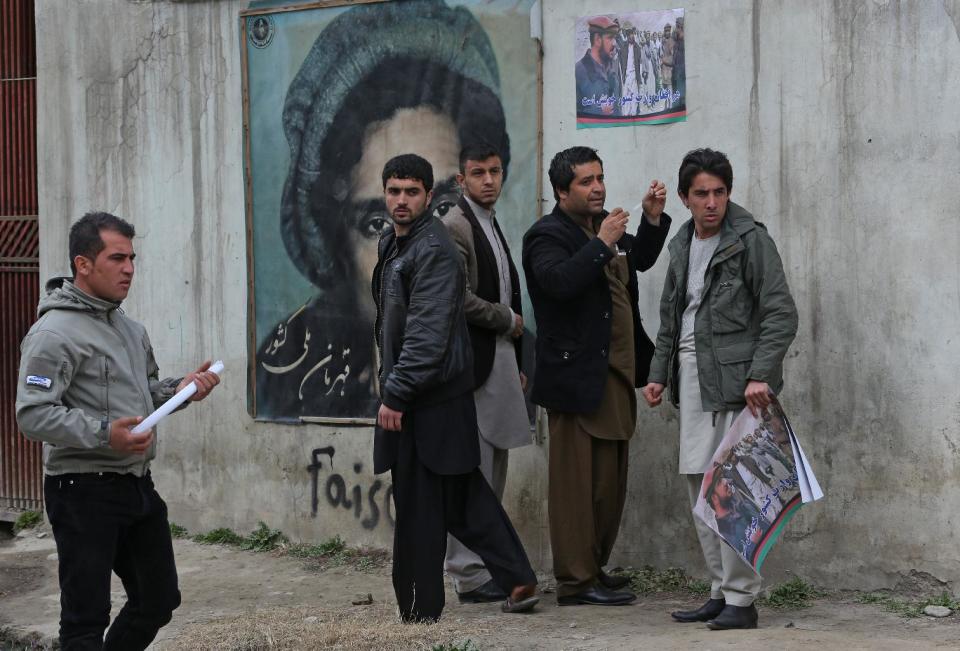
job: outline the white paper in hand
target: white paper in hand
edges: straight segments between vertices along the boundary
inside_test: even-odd
[[[196,382],[191,382],[188,386],[181,390],[159,408],[152,413],[138,425],[130,431],[135,434],[141,434],[150,430],[165,417],[174,411],[192,396],[197,390]],[[219,376],[224,369],[223,361],[219,360],[212,364],[208,370]]]

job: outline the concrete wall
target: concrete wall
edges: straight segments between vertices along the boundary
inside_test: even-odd
[[[960,81],[954,71],[960,61],[960,2],[748,2],[683,2],[686,11],[688,122],[662,126],[576,131],[571,108],[574,102],[573,23],[584,5],[574,1],[545,2],[545,87],[555,101],[548,102],[544,122],[545,160],[564,147],[582,143],[596,147],[605,161],[610,205],[633,206],[650,177],[660,177],[675,191],[678,164],[687,150],[707,145],[727,152],[735,174],[733,197],[765,222],[780,248],[800,314],[800,331],[786,362],[785,404],[828,495],[823,502],[803,508],[767,562],[774,578],[788,568],[829,587],[886,588],[923,573],[951,582],[960,579],[957,539],[960,526],[954,515],[960,506],[960,397],[955,373],[960,356],[960,212],[954,194],[960,180]],[[698,556],[676,472],[677,418],[672,407],[642,414],[632,452],[632,477],[619,548],[620,561],[683,566]],[[651,333],[659,326],[656,310],[666,259],[641,277],[641,306]],[[595,9],[610,12],[665,8],[664,3],[645,0],[609,0]],[[690,217],[674,194],[666,207],[678,224]]]
[[[790,570],[828,586],[865,588],[892,587],[904,581],[960,581],[955,513],[960,505],[960,401],[954,368],[960,357],[960,214],[955,197],[960,167],[960,130],[957,119],[960,6],[955,2],[686,2],[688,121],[677,125],[575,131],[573,22],[585,5],[571,0],[544,0],[544,157],[573,144],[592,144],[605,158],[610,205],[633,206],[650,177],[663,178],[674,190],[676,169],[685,151],[707,144],[730,154],[736,178],[733,196],[765,222],[779,245],[800,312],[802,328],[787,360],[785,402],[829,497],[801,512],[768,562],[772,579]],[[248,532],[261,519],[297,538],[316,540],[339,534],[352,543],[387,546],[392,535],[385,498],[386,482],[370,475],[370,430],[254,423],[246,414],[246,286],[238,13],[246,2],[37,1],[42,275],[66,272],[66,228],[90,207],[114,211],[137,224],[138,277],[125,309],[148,326],[164,372],[181,373],[207,355],[222,356],[229,367],[219,394],[165,425],[154,473],[174,520],[195,531],[225,526]],[[701,567],[676,467],[676,415],[670,407],[642,413],[632,451],[629,496],[615,562]],[[507,503],[535,563],[550,567],[545,524],[546,450],[537,444],[512,457]],[[652,333],[665,259],[641,278],[641,308]],[[650,0],[607,0],[601,10],[613,12],[664,8]],[[318,452],[316,513],[312,507],[313,451],[330,447],[334,458]],[[667,208],[679,224],[687,218],[678,199],[670,198]]]
[[[225,526],[247,533],[261,520],[297,539],[318,541],[338,534],[351,543],[389,547],[392,542],[392,506],[388,498],[389,476],[372,476],[372,428],[277,425],[253,421],[247,414],[246,245],[242,149],[241,67],[238,14],[248,2],[135,2],[107,0],[64,3],[58,0],[37,0],[40,129],[42,241],[42,277],[68,274],[66,234],[70,224],[88,209],[104,209],[125,217],[137,226],[138,275],[124,309],[148,327],[163,374],[176,375],[192,369],[206,356],[223,357],[227,367],[222,387],[209,400],[161,425],[159,455],[152,470],[174,521],[195,532]],[[514,456],[508,494],[521,532],[535,561],[541,557],[545,449],[533,446]]]

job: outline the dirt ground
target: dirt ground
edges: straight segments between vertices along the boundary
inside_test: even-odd
[[[788,611],[760,608],[760,629],[742,632],[713,632],[698,624],[673,624],[667,613],[677,608],[698,605],[700,599],[681,594],[650,595],[627,607],[557,607],[554,594],[545,594],[535,612],[529,615],[502,615],[497,604],[461,605],[448,587],[448,605],[439,625],[400,625],[396,620],[388,566],[362,571],[346,567],[317,568],[314,563],[290,557],[177,540],[175,544],[183,601],[170,624],[162,630],[152,648],[160,650],[351,649],[431,649],[436,645],[463,648],[468,639],[481,651],[500,649],[571,650],[627,649],[739,649],[743,651],[777,649],[904,649],[960,648],[960,614],[944,618],[904,618],[875,606],[857,603],[852,596],[819,599],[811,608]],[[0,540],[0,649],[49,648],[56,636],[59,607],[54,543],[48,530],[32,530],[14,539]],[[115,578],[113,600],[115,610],[124,602],[122,588]],[[352,605],[352,601],[369,593],[373,597],[370,605]]]

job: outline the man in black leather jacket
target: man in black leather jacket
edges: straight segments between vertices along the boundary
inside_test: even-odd
[[[375,333],[381,361],[379,380],[381,398],[374,443],[374,472],[391,471],[396,512],[393,563],[393,583],[402,618],[406,621],[438,620],[444,605],[443,565],[448,532],[481,557],[494,580],[508,596],[502,608],[509,613],[529,610],[539,601],[535,594],[536,578],[516,531],[479,469],[480,456],[473,392],[472,350],[463,309],[466,276],[457,251],[442,222],[428,213],[434,176],[430,164],[418,155],[406,154],[389,159],[382,172],[386,209],[394,224],[381,239],[372,281],[377,310]]]

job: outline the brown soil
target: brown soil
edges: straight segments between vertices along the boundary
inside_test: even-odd
[[[389,566],[360,571],[350,566],[326,567],[281,555],[249,552],[179,540],[175,542],[183,602],[170,625],[162,630],[153,648],[165,650],[352,649],[430,649],[439,644],[462,647],[468,639],[481,651],[496,649],[573,650],[626,649],[737,649],[741,651],[776,649],[896,649],[960,648],[960,614],[939,620],[928,618],[905,619],[873,605],[858,604],[852,597],[821,599],[808,609],[785,611],[761,608],[759,630],[740,632],[711,632],[700,624],[681,625],[671,622],[669,611],[695,605],[699,598],[676,593],[644,597],[634,605],[620,608],[557,607],[554,594],[544,594],[540,605],[531,615],[503,615],[496,604],[460,605],[451,589],[442,621],[433,626],[400,624],[396,619]],[[58,611],[56,561],[46,558],[54,552],[52,540],[27,537],[0,544],[0,621],[21,636],[33,631],[49,641],[56,635]],[[124,601],[122,587],[115,580],[113,600],[115,610]],[[369,592],[374,599],[372,605],[355,606],[350,603]]]

